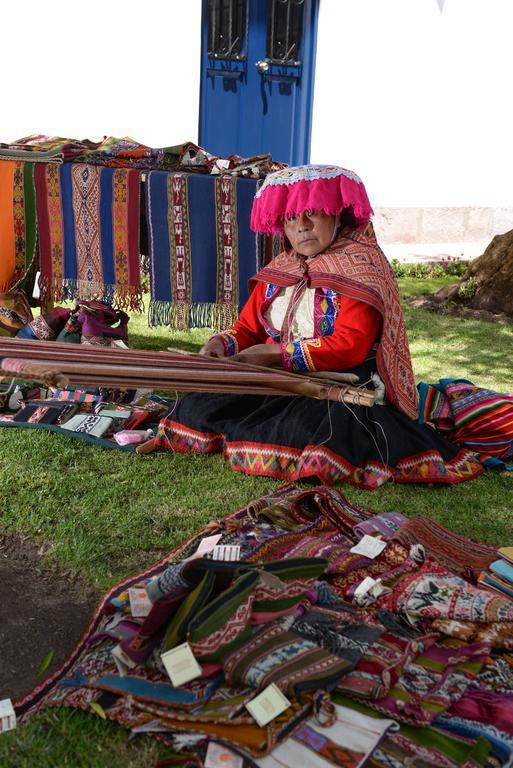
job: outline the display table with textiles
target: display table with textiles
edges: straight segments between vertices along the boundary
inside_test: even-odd
[[[241,766],[326,768],[330,765],[386,767],[421,765],[447,768],[509,765],[513,754],[513,602],[503,595],[475,586],[475,571],[488,568],[497,558],[496,549],[457,537],[438,526],[430,538],[428,519],[422,519],[420,540],[415,543],[415,525],[400,513],[374,515],[325,485],[304,490],[288,485],[211,524],[158,563],[110,590],[102,600],[86,634],[64,666],[15,706],[21,724],[42,708],[64,706],[96,712],[127,727],[134,734],[156,735],[183,764],[199,765],[220,751]],[[473,570],[467,570],[467,554],[471,556]]]
[[[248,297],[247,279],[261,267],[263,240],[249,231],[251,205],[260,178],[275,167],[269,155],[239,163],[243,158],[221,160],[191,144],[154,150],[131,140],[109,139],[96,143],[33,135],[10,145],[0,144],[0,292],[6,292],[25,279],[30,293],[37,270],[42,302],[76,299],[108,301],[118,308],[144,311],[143,297],[147,279],[140,266],[149,263],[149,325],[170,325],[178,329],[209,325],[218,329],[230,324]]]

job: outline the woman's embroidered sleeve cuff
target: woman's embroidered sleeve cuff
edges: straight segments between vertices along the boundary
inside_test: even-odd
[[[239,350],[239,346],[235,335],[225,332],[227,333],[223,333],[217,334],[215,338],[219,339],[222,342],[224,350],[224,356],[227,357],[237,354]]]
[[[292,342],[281,342],[281,357],[282,367],[286,370],[294,372],[315,371],[316,369],[311,357],[308,347],[308,342],[304,341],[296,341]]]

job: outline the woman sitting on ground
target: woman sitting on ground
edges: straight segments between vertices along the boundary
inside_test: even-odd
[[[285,250],[252,278],[252,293],[233,328],[211,337],[200,353],[298,372],[347,371],[358,377],[358,386],[377,388],[379,405],[368,407],[302,397],[201,394],[189,394],[178,401],[176,410],[160,423],[156,446],[178,452],[224,452],[236,471],[294,481],[313,476],[328,484],[343,480],[365,489],[375,488],[389,480],[402,483],[419,482],[457,483],[478,476],[483,470],[473,453],[450,444],[429,426],[418,424],[416,390],[397,284],[387,260],[377,244],[370,219],[372,211],[365,189],[357,174],[336,166],[303,166],[281,170],[268,176],[255,197],[251,220],[252,230],[284,236]]]

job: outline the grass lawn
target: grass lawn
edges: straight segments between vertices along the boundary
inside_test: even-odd
[[[0,486],[1,532],[16,532],[34,538],[47,550],[47,558],[77,572],[102,590],[155,561],[213,518],[220,517],[276,486],[273,480],[234,474],[221,457],[154,455],[144,457],[100,449],[71,439],[37,431],[0,430]],[[4,768],[61,768],[108,768],[119,765],[129,768],[153,766],[163,749],[149,738],[127,743],[126,731],[93,715],[63,710],[47,711],[16,732],[0,737],[0,765]],[[405,307],[416,380],[435,381],[444,376],[468,378],[480,385],[503,391],[513,390],[513,327],[447,317]],[[513,544],[513,472],[488,472],[476,480],[453,487],[432,488],[387,485],[373,493],[346,486],[342,490],[351,499],[375,511],[396,510],[412,515],[424,514],[465,535],[490,543]],[[183,334],[147,328],[145,316],[133,316],[130,325],[130,346],[158,349],[174,346],[196,351],[209,334],[204,330]],[[403,297],[433,290],[456,278],[399,279]],[[36,669],[49,649],[41,648],[41,659],[33,659]],[[8,691],[0,691],[0,699],[9,695]]]

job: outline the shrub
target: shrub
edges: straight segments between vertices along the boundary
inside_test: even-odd
[[[460,277],[465,274],[468,268],[468,262],[450,257],[435,263],[402,263],[395,259],[391,259],[391,266],[396,278],[405,277],[420,279],[429,279],[434,277],[453,276]]]
[[[473,297],[477,291],[478,283],[475,277],[471,276],[458,288],[458,296],[463,299],[469,299]]]

